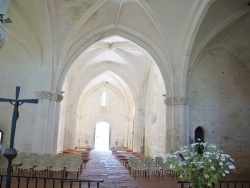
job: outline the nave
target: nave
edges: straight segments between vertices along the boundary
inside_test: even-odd
[[[159,181],[156,176],[150,175],[150,180],[145,180],[142,175],[137,175],[136,181],[132,176],[122,163],[113,155],[112,155],[111,151],[99,151],[93,150],[90,152],[91,156],[91,160],[87,163],[85,168],[79,178],[86,179],[103,179],[105,183],[101,183],[100,187],[111,188],[176,188],[181,186],[177,184],[177,179],[168,178],[168,176],[164,176],[163,180],[159,179]]]
[[[78,151],[74,150],[67,150],[56,156],[65,156],[69,154],[82,154],[83,162],[82,169],[79,175],[78,180],[103,180],[103,183],[100,183],[100,188],[176,188],[181,186],[177,184],[177,179],[173,179],[166,175],[165,174],[162,180],[161,176],[159,179],[152,174],[149,180],[145,180],[145,178],[137,172],[136,181],[126,168],[110,150],[106,151],[91,150],[88,155],[84,152],[82,153]],[[56,187],[61,187],[60,181],[61,177],[61,170],[56,173],[48,173],[44,171],[43,173],[39,173],[34,171],[35,167],[26,170],[22,173],[18,173],[18,169],[21,169],[22,164],[21,166],[13,166],[11,188],[21,188],[34,187],[40,188],[44,187],[49,188]],[[79,187],[84,188],[88,188],[88,183],[82,183],[80,187],[78,183],[74,182],[72,185],[72,188],[77,188]],[[76,173],[70,173],[67,175],[67,179],[77,180]],[[6,178],[5,180],[5,176],[0,183],[0,188],[5,187]],[[91,188],[97,188],[97,183],[95,182],[90,185]],[[64,183],[64,188],[70,187],[70,183]],[[2,172],[3,175],[7,174],[6,173],[6,167]],[[21,177],[18,181],[17,175],[18,176],[21,175]],[[55,179],[55,182],[53,186],[53,179]],[[47,179],[45,184],[45,182],[43,178]]]
[[[88,159],[84,165],[83,163],[82,171],[79,175],[79,180],[103,180],[104,182],[100,184],[99,188],[180,188],[181,184],[177,183],[178,179],[175,177],[170,177],[166,174],[162,177],[160,174],[159,180],[157,177],[150,173],[149,180],[144,178],[141,174],[137,173],[136,180],[135,179],[126,167],[126,165],[122,164],[116,155],[110,151],[103,151],[91,150],[88,155]],[[30,178],[27,184],[27,179],[21,178],[20,185],[18,186],[17,178],[13,177],[11,187],[14,188],[36,187],[36,178]],[[237,174],[232,174],[227,176],[227,180],[245,180],[245,181],[249,179],[249,174],[237,176]],[[43,188],[41,187],[52,188],[53,186],[53,179],[47,180],[46,186],[44,186],[44,182],[40,179],[37,184],[37,188]],[[73,183],[72,188],[88,188],[88,183],[82,183],[80,187],[77,183]],[[75,173],[70,173],[66,178],[77,180]],[[53,176],[51,173],[50,178],[60,178],[61,174],[59,173],[53,173]],[[13,175],[17,175],[18,168],[13,167]],[[34,176],[43,178],[46,175],[38,173]],[[54,187],[61,187],[60,182],[57,180]],[[5,187],[5,180],[4,178],[0,185],[0,187]],[[90,188],[96,188],[97,184],[92,182]],[[29,171],[27,171],[22,175],[26,176],[30,176]],[[69,183],[65,183],[64,188],[70,187]],[[67,155],[71,152],[65,151],[61,154]],[[84,159],[86,154],[87,153],[81,153]],[[242,187],[239,183],[236,187]],[[74,154],[77,151],[72,150]],[[7,173],[5,170],[3,174]],[[185,188],[188,187],[186,183]],[[216,185],[217,188],[220,185]]]

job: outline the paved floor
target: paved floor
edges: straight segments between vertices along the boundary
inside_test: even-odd
[[[110,151],[99,151],[91,150],[91,160],[87,164],[79,178],[86,179],[90,179],[95,178],[104,180],[100,187],[104,188],[176,188],[181,186],[177,184],[177,179],[173,180],[167,176],[164,176],[163,181],[162,179],[158,180],[154,175],[150,175],[149,180],[145,180],[141,175],[137,175],[136,181],[132,176],[129,175],[129,171],[123,165],[120,161],[118,161],[114,155],[112,155]]]

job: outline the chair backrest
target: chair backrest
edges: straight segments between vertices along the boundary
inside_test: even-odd
[[[158,168],[157,164],[155,160],[150,160],[147,165],[147,169],[152,170],[158,170]]]
[[[30,153],[29,157],[30,156],[38,156],[38,153]]]
[[[0,153],[0,164],[3,163],[7,160],[2,153],[1,155]]]
[[[48,153],[42,155],[45,157],[48,157],[53,155],[49,153]]]
[[[62,170],[65,166],[65,161],[61,159],[55,159],[54,161],[53,159],[52,170],[55,168],[62,168]]]
[[[77,162],[82,163],[82,158],[77,157],[73,157],[68,160],[69,161],[79,161]]]
[[[41,158],[37,161],[36,167],[41,168],[45,167],[44,168],[50,167],[49,166],[49,164],[47,159]]]
[[[135,165],[135,161],[137,161],[137,158],[135,157],[129,157],[129,163],[130,167],[134,167]]]
[[[1,153],[0,158],[0,168],[7,168],[8,164],[8,161]]]
[[[24,167],[28,167],[33,168],[31,167],[35,166],[36,161],[34,161],[34,159],[29,157],[28,158],[24,158],[22,165],[20,168]]]
[[[69,160],[66,168],[66,171],[78,171],[80,163],[79,165],[79,162],[76,160],[71,160],[70,162]]]
[[[48,163],[48,166],[52,166],[53,164],[54,159],[55,160],[54,156],[45,156],[44,159],[46,159]]]
[[[148,159],[152,159],[149,157],[144,157],[146,156],[142,157],[141,156],[140,161],[141,161],[145,162],[143,163],[146,164]]]
[[[17,155],[27,156],[27,153],[25,152],[19,152],[19,154]]]
[[[163,158],[161,157],[156,157],[155,160],[158,166],[161,166],[163,162]]]
[[[135,162],[135,169],[138,170],[145,170],[145,166],[144,161],[138,160]]]
[[[21,155],[19,154],[13,159],[12,163],[13,165],[17,165],[22,164],[25,157],[25,155]]]
[[[171,170],[169,166],[169,165],[168,161],[165,161],[165,163],[164,161],[160,167],[162,170]]]

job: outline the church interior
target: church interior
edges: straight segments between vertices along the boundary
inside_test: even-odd
[[[20,87],[19,99],[38,99],[38,104],[20,103],[14,138],[14,148],[19,152],[44,154],[49,153],[54,155],[67,150],[75,150],[80,148],[95,149],[125,148],[152,157],[162,156],[178,150],[183,146],[193,144],[199,136],[203,141],[214,144],[234,159],[236,169],[234,173],[250,173],[250,28],[250,0],[79,0],[0,0],[0,98],[15,99],[16,86]],[[0,102],[0,150],[2,154],[10,143],[12,128],[13,105],[7,102]]]

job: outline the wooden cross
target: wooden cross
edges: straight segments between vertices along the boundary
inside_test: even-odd
[[[0,102],[10,102],[14,107],[12,119],[11,131],[10,144],[9,149],[6,149],[4,155],[8,160],[8,167],[6,184],[6,188],[10,188],[11,182],[11,173],[12,159],[16,157],[17,153],[15,149],[13,149],[14,144],[14,140],[16,127],[16,122],[19,117],[19,114],[18,107],[24,103],[38,103],[38,99],[18,99],[20,91],[20,87],[18,85],[16,88],[16,98],[14,99],[0,98]]]

